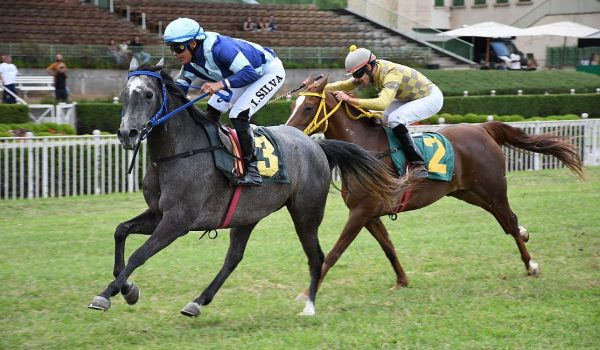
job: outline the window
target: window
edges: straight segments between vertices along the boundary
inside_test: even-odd
[[[496,3],[499,4],[507,4],[508,2],[508,0],[496,0]]]
[[[434,2],[434,6],[437,7],[443,7],[444,5],[444,0],[435,0]]]
[[[464,6],[464,0],[452,0],[452,6],[458,6],[456,7]]]
[[[486,4],[486,0],[474,0],[474,4],[477,5],[484,5]]]

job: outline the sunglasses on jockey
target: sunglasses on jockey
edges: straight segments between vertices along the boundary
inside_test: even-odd
[[[175,53],[178,54],[179,54],[183,53],[186,49],[188,45],[189,42],[185,42],[187,43],[175,43],[171,45],[169,45],[170,50]]]
[[[352,73],[352,77],[356,79],[360,79],[365,73],[367,69],[367,65],[364,66],[357,70]]]

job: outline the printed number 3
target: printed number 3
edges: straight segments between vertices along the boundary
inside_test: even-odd
[[[273,176],[278,170],[278,164],[279,166],[278,157],[274,153],[275,151],[271,143],[267,141],[265,136],[262,135],[255,137],[255,146],[260,150],[259,153],[258,162],[257,166],[260,174],[267,176]]]
[[[434,144],[436,144],[437,148],[434,153],[434,154],[429,162],[428,167],[428,171],[437,173],[446,174],[447,169],[447,165],[439,163],[444,156],[446,152],[445,148],[442,143],[438,139],[434,138],[424,138],[424,142],[425,146],[430,147],[434,147]]]

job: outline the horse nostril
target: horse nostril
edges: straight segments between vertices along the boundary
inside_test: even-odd
[[[138,131],[135,129],[131,130],[130,130],[129,134],[129,138],[136,138],[138,134]]]
[[[118,129],[116,133],[117,136],[120,141],[122,139],[122,135],[120,129]]]

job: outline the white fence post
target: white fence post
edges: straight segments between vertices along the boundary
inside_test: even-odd
[[[93,173],[93,182],[94,194],[99,195],[101,192],[101,186],[99,180],[99,174],[101,170],[100,153],[100,138],[101,132],[98,130],[93,130],[94,144],[92,151],[94,156]]]
[[[26,140],[27,150],[27,198],[33,198],[35,190],[34,183],[34,153],[33,132],[27,132],[26,134],[27,142]],[[22,198],[24,197],[22,192]]]

